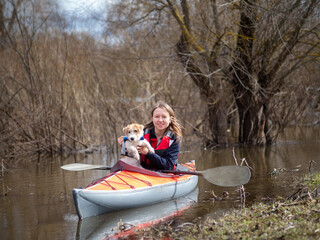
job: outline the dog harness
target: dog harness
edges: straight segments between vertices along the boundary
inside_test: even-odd
[[[129,141],[128,137],[126,135],[123,140],[123,143],[121,149],[121,155],[124,156],[132,157],[134,156],[130,156],[127,149],[126,145],[126,141]],[[144,140],[145,139],[143,135],[139,140],[140,142],[140,140]]]

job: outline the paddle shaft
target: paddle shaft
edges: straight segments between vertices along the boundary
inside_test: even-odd
[[[195,172],[187,171],[183,171],[167,170],[160,170],[160,172],[164,173],[168,173],[181,174],[194,175],[203,176],[202,172],[201,171]]]
[[[113,168],[110,166],[103,166],[105,167],[100,167],[95,170],[110,170]]]

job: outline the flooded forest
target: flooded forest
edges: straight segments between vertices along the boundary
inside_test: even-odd
[[[107,1],[100,5],[104,18],[94,12],[85,15],[87,8],[78,8],[78,15],[83,14],[82,22],[75,27],[78,18],[62,11],[58,1],[9,0],[0,2],[0,94],[0,159],[5,160],[34,153],[48,154],[72,152],[82,150],[93,151],[102,147],[117,152],[116,140],[125,125],[132,122],[145,123],[150,119],[150,110],[156,101],[163,100],[173,107],[183,127],[184,143],[183,147],[187,148],[190,141],[207,148],[212,148],[236,144],[253,145],[263,145],[275,143],[279,134],[287,126],[304,124],[319,125],[320,98],[319,59],[319,1],[283,1],[279,2],[251,1],[155,1]],[[90,32],[98,24],[100,32]],[[81,26],[87,26],[86,31],[82,30]]]
[[[281,1],[249,0],[228,1],[216,0],[116,0],[112,1],[0,0],[0,180],[1,186],[0,229],[6,239],[85,239],[101,225],[114,220],[115,216],[138,217],[134,211],[122,213],[93,221],[78,221],[70,189],[88,184],[98,177],[104,176],[105,172],[89,171],[76,173],[62,172],[61,165],[77,162],[112,165],[118,160],[120,150],[117,141],[126,125],[134,122],[144,124],[150,120],[152,108],[158,100],[164,101],[172,107],[183,129],[183,137],[179,162],[197,159],[198,170],[234,163],[234,158],[245,159],[252,168],[252,177],[246,189],[251,193],[247,200],[249,204],[287,191],[273,178],[268,178],[266,173],[275,169],[273,177],[283,176],[282,172],[307,172],[312,167],[319,169],[320,82],[320,0],[285,0]],[[182,217],[183,224],[198,217],[222,215],[223,210],[232,208],[238,193],[230,192],[230,197],[219,205],[213,206],[212,199],[214,192],[211,185],[200,179],[198,186],[192,197],[199,203]],[[159,204],[160,212],[168,207]],[[215,188],[219,195],[224,189]],[[66,9],[72,5],[77,5],[71,10]]]

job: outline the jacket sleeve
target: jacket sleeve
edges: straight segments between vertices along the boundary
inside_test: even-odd
[[[155,153],[153,154],[149,152],[150,153],[147,153],[146,157],[150,162],[151,165],[155,168],[161,170],[173,170],[175,164],[178,158],[178,157],[180,150],[180,142],[179,140],[175,140],[168,149],[167,149],[162,157]]]

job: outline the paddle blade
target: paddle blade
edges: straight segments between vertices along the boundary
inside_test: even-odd
[[[224,166],[208,169],[203,171],[199,171],[206,180],[215,185],[227,187],[234,187],[243,185],[249,182],[251,175],[251,173],[248,167],[232,165],[233,166]]]
[[[109,170],[112,168],[107,166],[101,165],[95,165],[87,164],[75,163],[71,163],[73,164],[69,164],[61,166],[62,169],[70,171],[76,171],[93,170]]]

